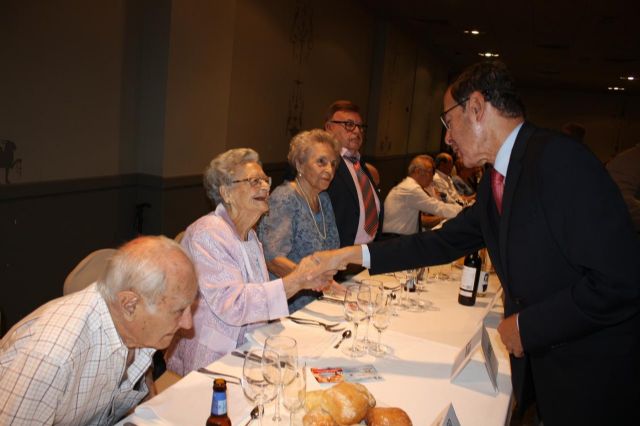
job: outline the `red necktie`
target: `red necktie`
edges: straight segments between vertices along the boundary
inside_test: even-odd
[[[359,161],[357,157],[345,156],[348,160],[352,162],[354,167],[362,195],[365,212],[365,219],[364,228],[368,235],[375,236],[378,226],[378,213],[372,187],[369,179],[362,169]]]
[[[498,172],[494,168],[491,171],[491,184],[494,200],[496,204],[499,214],[502,214],[502,204],[504,188],[504,176]]]

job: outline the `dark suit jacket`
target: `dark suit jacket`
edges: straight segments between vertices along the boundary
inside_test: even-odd
[[[476,203],[445,224],[441,231],[429,232],[369,245],[373,273],[447,262],[486,245],[505,292],[505,316],[519,312],[519,328],[526,355],[521,359],[511,358],[512,379],[515,396],[522,409],[535,397],[545,426],[576,424],[634,424],[632,407],[640,405],[640,245],[619,192],[602,165],[584,146],[566,137],[525,123],[518,134],[509,162],[503,200],[503,214],[499,217],[491,192],[489,172],[481,180]]]
[[[349,246],[354,244],[359,220],[360,210],[355,183],[343,157],[341,157],[335,176],[327,191],[331,199],[337,226],[339,233],[341,247]],[[383,208],[383,201],[379,199],[380,203],[379,222],[377,230],[377,236],[381,234],[384,213]],[[360,160],[361,167],[372,183],[373,181],[364,161]],[[376,193],[380,199],[379,194],[376,187]]]

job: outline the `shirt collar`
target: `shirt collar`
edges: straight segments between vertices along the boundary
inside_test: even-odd
[[[498,152],[494,163],[493,168],[503,176],[506,177],[510,158],[513,147],[519,131],[523,124],[523,122],[515,127],[505,140]]]
[[[355,153],[343,147],[341,149],[341,156],[344,157],[353,157],[357,158],[358,162],[360,159],[360,153],[356,151]]]

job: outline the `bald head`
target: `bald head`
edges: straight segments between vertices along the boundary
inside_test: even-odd
[[[110,260],[104,275],[98,282],[98,289],[108,305],[114,324],[124,343],[129,348],[142,347],[163,349],[167,347],[179,328],[188,329],[192,326],[191,307],[197,295],[197,284],[194,266],[178,243],[163,236],[147,236],[137,238],[122,246]]]
[[[98,289],[108,303],[114,301],[118,292],[125,290],[134,290],[146,299],[152,307],[157,300],[158,296],[165,291],[167,284],[167,277],[174,276],[179,279],[190,280],[195,279],[195,271],[192,263],[178,243],[164,236],[142,236],[124,244],[110,260],[103,276],[98,283]]]
[[[414,157],[408,167],[408,176],[412,177],[419,184],[423,187],[427,187],[430,185],[433,178],[434,170],[434,162],[433,158],[427,155],[419,155]]]

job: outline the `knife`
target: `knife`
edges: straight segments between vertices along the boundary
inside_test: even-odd
[[[244,352],[237,351],[233,351],[232,350],[231,355],[245,359],[248,355],[248,351],[242,351]],[[251,359],[257,362],[262,362],[262,357],[258,356],[254,354],[251,354],[250,359]],[[285,361],[280,361],[280,365],[284,368],[288,365]]]

